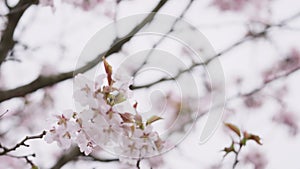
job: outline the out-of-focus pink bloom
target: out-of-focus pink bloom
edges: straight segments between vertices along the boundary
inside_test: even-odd
[[[224,11],[232,11],[239,12],[244,10],[249,6],[255,7],[253,8],[258,11],[259,10],[261,9],[267,0],[213,0],[212,5],[216,6],[219,10]]]
[[[263,75],[264,81],[265,83],[270,81],[278,76],[287,74],[290,72],[300,68],[300,53],[298,50],[294,49],[292,49],[285,59],[280,61],[274,66],[264,72]]]
[[[214,5],[222,11],[239,11],[243,10],[243,8],[247,5],[248,1],[249,0],[215,0],[213,1],[213,5]]]
[[[289,130],[292,135],[296,135],[298,132],[299,127],[297,122],[298,122],[297,118],[294,113],[283,111],[281,112],[280,112],[276,115],[273,117],[273,121],[286,126],[290,129]]]
[[[243,163],[248,164],[252,164],[254,167],[254,169],[265,169],[267,165],[267,160],[265,156],[259,152],[255,151],[253,152],[251,152],[246,155],[243,160]]]
[[[299,67],[300,65],[300,52],[298,50],[294,49],[293,48],[289,54],[288,54],[287,58],[278,64],[278,70],[282,72],[289,72]]]
[[[99,4],[103,3],[105,1],[103,0],[64,0],[62,1],[70,4],[71,4],[84,10],[87,11],[92,9]]]
[[[256,97],[252,96],[249,96],[244,99],[244,104],[249,108],[258,108],[262,106],[262,100],[261,100]]]
[[[201,115],[196,112],[203,113],[205,113],[204,110],[208,109],[210,98],[209,98],[205,96],[204,97],[200,99],[196,98],[192,98],[188,97],[182,98],[179,96],[175,94],[170,94],[167,98],[166,112],[168,112],[169,113],[165,113],[169,116],[165,119],[169,119],[168,120],[166,124],[166,127],[170,133],[181,131],[184,131],[184,127],[188,124],[190,124],[194,122],[196,115]],[[200,108],[200,106],[203,111],[204,112],[201,112],[196,109]]]
[[[40,74],[42,76],[48,76],[58,73],[55,67],[53,66],[55,65],[46,64],[42,66]]]
[[[148,163],[151,168],[161,168],[161,167],[164,163],[164,158],[163,160],[162,156],[154,156],[156,157],[152,157],[148,159],[147,160]]]
[[[0,163],[1,169],[3,168],[4,169],[18,169],[25,168],[27,167],[23,167],[27,165],[25,161],[22,159],[13,158],[8,156],[0,156]]]

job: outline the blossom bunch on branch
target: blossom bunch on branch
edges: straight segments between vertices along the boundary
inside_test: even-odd
[[[84,108],[83,110],[78,112],[70,110],[65,111],[60,115],[56,116],[56,124],[47,133],[45,138],[48,143],[56,141],[60,147],[65,149],[70,147],[72,143],[75,143],[86,156],[94,150],[105,149],[111,151],[119,156],[121,161],[129,158],[137,160],[158,154],[164,147],[165,142],[160,138],[158,132],[153,130],[152,123],[162,118],[157,116],[153,116],[146,120],[143,120],[142,116],[137,110],[137,102],[131,106],[132,112],[122,111],[117,106],[128,101],[131,96],[129,88],[130,82],[123,82],[113,79],[112,74],[112,68],[105,59],[104,61],[104,67],[107,75],[101,75],[97,78],[95,83],[87,79],[84,75],[80,74],[75,77],[75,90],[74,97],[75,101],[81,104]]]

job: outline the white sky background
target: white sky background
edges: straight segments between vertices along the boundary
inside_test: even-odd
[[[52,65],[56,73],[73,69],[84,46],[95,33],[113,21],[102,14],[103,8],[99,7],[92,11],[85,12],[72,6],[55,1],[57,5],[54,11],[47,7],[32,7],[23,17],[15,35],[23,43],[28,45],[31,50],[17,52],[17,57],[23,62],[6,62],[1,69],[5,87],[13,88],[29,82],[37,77],[43,65]],[[240,76],[245,78],[240,91],[245,92],[259,86],[262,82],[261,73],[270,67],[274,61],[284,57],[291,47],[300,48],[300,30],[296,31],[285,30],[275,31],[271,35],[274,45],[264,40],[258,40],[245,43],[224,55],[221,60],[226,80],[226,94],[228,98],[238,92],[233,80]],[[240,101],[231,103],[237,107],[237,112],[232,116],[225,115],[226,121],[231,121],[243,129],[260,135],[263,139],[264,146],[259,146],[253,143],[248,145],[245,151],[256,149],[264,153],[268,160],[268,169],[280,169],[284,168],[297,169],[299,162],[300,139],[299,135],[292,137],[287,133],[287,129],[271,122],[271,118],[278,108],[271,100],[267,100],[263,107],[258,110],[245,109]],[[249,17],[253,12],[235,14],[230,12],[224,13],[209,5],[210,1],[203,1],[197,0],[184,18],[195,26],[205,35],[217,52],[229,46],[241,38],[247,30],[245,25]],[[224,134],[223,128],[219,127],[213,137],[205,145],[199,145],[198,143],[205,118],[197,122],[195,128],[178,147],[165,155],[166,163],[165,168],[179,169],[184,168],[193,169],[206,168],[222,159],[221,149],[230,144],[230,137]],[[273,2],[271,7],[272,15],[264,17],[275,23],[300,11],[300,1],[294,0],[278,0]],[[121,2],[118,8],[118,18],[150,11],[159,1],[139,0]],[[56,104],[53,112],[57,112],[74,107],[72,96],[72,81],[65,81],[55,87]],[[288,84],[290,91],[286,98],[290,111],[300,112],[299,102],[300,98],[299,91],[299,73],[296,73],[286,79],[275,83],[279,86],[284,83]],[[54,161],[49,155],[58,149],[55,144],[49,145],[42,141],[32,141],[31,145],[37,153],[36,163],[46,167],[51,166]],[[187,3],[187,0],[171,0],[160,12],[166,14],[177,16]],[[154,37],[149,42],[135,43],[134,39],[122,48],[129,53],[138,50],[139,46],[150,46],[153,41]],[[6,102],[0,105],[0,111],[15,108],[17,100]],[[104,168],[115,167],[115,163],[92,163],[90,168]],[[225,168],[230,168],[234,159],[230,156],[224,160]],[[70,163],[63,168],[82,168],[86,163],[78,164]],[[125,55],[121,53],[114,58],[110,58],[111,63],[118,64],[117,58]],[[292,26],[300,29],[300,19],[293,21]],[[27,134],[25,130],[24,134],[16,135],[14,141],[20,140]],[[33,119],[42,124],[48,118],[40,119]],[[162,43],[161,48],[168,47],[168,43]],[[7,127],[0,123],[0,129]],[[44,126],[36,133],[49,126]],[[8,133],[12,136],[16,133]],[[249,169],[254,168],[249,165]]]

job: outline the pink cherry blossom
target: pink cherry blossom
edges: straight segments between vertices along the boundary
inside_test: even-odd
[[[247,164],[252,164],[254,167],[254,169],[265,169],[267,166],[267,161],[265,156],[259,152],[258,151],[255,151],[248,153],[244,158],[243,162]]]
[[[98,76],[94,82],[90,80],[82,74],[80,74],[75,77],[74,86],[75,90],[74,97],[75,101],[80,103],[84,108],[82,111],[76,112],[68,110],[59,115],[55,116],[56,122],[52,129],[49,130],[45,138],[45,140],[49,143],[56,141],[59,146],[63,148],[69,148],[72,143],[77,144],[81,152],[84,152],[85,156],[89,154],[98,147],[106,148],[107,146],[115,150],[115,153],[120,154],[120,161],[128,161],[151,156],[156,155],[163,150],[165,142],[160,138],[158,133],[153,130],[152,123],[160,119],[158,116],[153,120],[144,120],[137,110],[137,104],[133,104],[133,112],[123,112],[116,108],[117,105],[129,99],[131,91],[130,92],[129,85],[133,84],[131,78],[127,79],[119,79],[121,78],[112,79],[111,75],[112,71],[110,65],[105,61],[106,70],[107,76],[103,75]]]
[[[288,127],[289,131],[290,131],[291,135],[296,135],[298,133],[299,127],[297,122],[297,118],[295,114],[295,113],[288,112],[284,111],[283,111],[279,113],[273,117],[273,121]]]

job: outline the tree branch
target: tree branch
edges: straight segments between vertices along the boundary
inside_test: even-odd
[[[81,155],[81,153],[77,147],[75,148],[73,148],[68,152],[62,155],[53,167],[50,168],[53,169],[59,169],[65,165],[67,163],[74,160],[79,156]]]
[[[85,65],[73,71],[71,71],[55,75],[47,76],[40,76],[29,84],[5,91],[0,91],[0,102],[16,97],[19,97],[24,96],[37,90],[48,86],[51,86],[57,83],[68,79],[73,78],[73,76],[79,73],[83,73],[89,70],[98,64],[102,61],[102,57],[107,57],[114,53],[119,52],[124,44],[126,43],[138,32],[148,23],[152,21],[156,13],[157,12],[162,8],[167,1],[168,0],[161,0],[157,5],[145,19],[126,35],[124,37],[115,39],[116,44],[113,44],[109,50],[98,55],[96,58],[89,62]]]
[[[4,150],[1,153],[0,151],[0,155],[4,155],[12,151],[14,151],[18,148],[22,146],[28,147],[29,145],[28,146],[25,142],[29,140],[38,139],[43,138],[43,137],[46,133],[46,131],[44,131],[40,134],[35,136],[26,136],[22,141],[18,143],[14,146],[12,148],[8,148],[3,146],[0,144],[0,148]]]
[[[82,153],[79,151],[78,147],[72,147],[68,152],[64,154],[60,157],[59,156],[59,160],[55,163],[51,169],[59,169],[69,162],[73,161],[78,160],[78,157],[83,156],[89,158],[93,161],[104,162],[116,162],[120,160],[118,159],[105,159],[99,158],[93,155],[86,156]]]
[[[143,85],[136,86],[131,84],[130,89],[135,90],[139,89],[148,88],[159,83],[173,80],[177,79],[181,75],[186,72],[190,71],[196,67],[201,66],[206,66],[215,59],[216,59],[228,52],[232,50],[236,47],[244,43],[257,38],[265,37],[270,30],[272,28],[279,27],[279,28],[283,26],[289,22],[299,17],[300,17],[300,12],[299,12],[294,15],[283,20],[278,24],[270,25],[266,25],[266,27],[261,31],[256,33],[254,32],[249,32],[243,37],[238,41],[234,43],[225,49],[218,53],[213,56],[204,62],[192,64],[189,68],[178,72],[174,77],[169,77],[171,78],[164,77],[156,81]]]
[[[160,43],[161,44],[166,37],[173,32],[176,25],[180,19],[182,19],[186,13],[191,7],[193,2],[194,2],[194,0],[190,0],[187,5],[181,13],[179,17],[177,18],[176,19],[171,26],[167,33],[166,33],[154,44],[149,52],[150,53],[147,53],[146,57],[143,63],[132,73],[132,77],[135,77],[138,72],[147,64],[148,60],[149,59],[151,55],[157,47]]]
[[[239,93],[238,95],[234,96],[231,98],[229,98],[229,100],[239,97],[248,97],[253,95],[261,91],[266,88],[269,84],[274,82],[280,79],[285,78],[299,71],[300,69],[300,67],[296,67],[296,68],[290,71],[283,74],[280,74],[269,80],[265,82],[260,86],[248,92],[244,93]]]
[[[19,0],[19,2],[13,7],[9,7],[8,5],[9,11],[10,12],[6,15],[8,20],[7,19],[7,24],[5,29],[3,30],[3,34],[0,43],[0,67],[9,53],[9,51],[13,49],[15,44],[13,37],[15,30],[20,20],[24,13],[31,5],[39,3],[38,2],[38,0]]]

